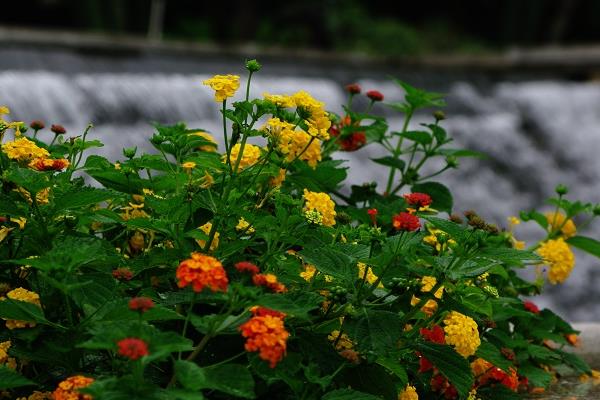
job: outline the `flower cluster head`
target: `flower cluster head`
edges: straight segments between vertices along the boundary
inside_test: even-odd
[[[400,212],[400,213],[392,217],[392,224],[394,229],[404,231],[415,231],[419,229],[421,225],[418,217],[410,213],[404,212]]]
[[[59,124],[54,124],[52,125],[51,126],[51,130],[55,135],[59,135],[64,134],[68,131],[61,125]]]
[[[322,216],[322,224],[325,226],[332,226],[336,223],[335,219],[336,213],[335,208],[335,204],[328,194],[320,192],[314,192],[304,189],[304,193],[303,196],[305,200],[305,205],[304,210],[307,211],[317,210]]]
[[[10,291],[6,294],[6,298],[14,300],[19,301],[30,303],[35,305],[41,308],[40,298],[38,294],[23,288],[19,287]],[[6,327],[11,330],[15,329],[31,327],[35,327],[36,323],[32,321],[15,320],[9,319],[4,319],[6,322]],[[3,297],[1,300],[5,300]]]
[[[200,151],[209,152],[216,152],[217,150],[217,143],[213,136],[207,132],[199,131],[197,132],[191,133],[190,135],[199,137],[211,143],[211,144],[202,145],[197,147],[196,149]]]
[[[251,234],[255,232],[255,228],[251,226],[251,224],[242,217],[241,216],[235,228],[235,229],[240,232],[244,232],[248,234]]]
[[[317,163],[321,161],[321,141],[317,139],[311,140],[311,136],[307,133],[301,130],[296,130],[294,125],[285,121],[282,121],[278,118],[270,118],[262,128],[276,145],[277,150],[284,156],[286,162],[290,163],[297,159],[308,162],[309,167],[316,168]]]
[[[361,93],[361,88],[359,84],[355,83],[351,84],[349,84],[345,86],[345,91],[352,95],[359,94]]]
[[[567,239],[576,235],[577,231],[576,227],[572,219],[566,219],[566,216],[560,212],[554,213],[546,213],[545,216],[548,223],[548,227],[549,231],[554,232],[552,231],[560,230],[562,236]]]
[[[535,314],[539,314],[540,312],[540,311],[537,305],[530,301],[524,301],[523,303],[524,309]]]
[[[517,391],[519,383],[517,372],[514,368],[510,367],[507,373],[486,360],[478,358],[471,363],[471,369],[478,385],[481,386],[492,383],[499,383],[513,391]]]
[[[311,95],[304,91],[301,91],[294,94],[292,98],[297,108],[302,110],[301,113],[307,113],[305,120],[307,127],[307,132],[310,136],[322,140],[329,140],[329,129],[331,125],[331,121],[324,107],[325,107],[324,103],[316,100]]]
[[[415,387],[411,385],[407,385],[403,391],[399,394],[398,399],[399,400],[418,400],[419,398],[418,394]]]
[[[259,274],[254,274],[252,278],[253,282],[257,286],[263,286],[276,293],[282,293],[287,291],[285,285],[278,281],[278,279],[276,275],[268,273],[267,274],[257,273]]]
[[[415,192],[403,195],[404,198],[408,204],[415,207],[419,209],[428,206],[432,203],[432,199],[429,195],[424,193]]]
[[[220,103],[224,101],[228,98],[234,96],[236,92],[240,85],[240,77],[236,75],[216,75],[211,78],[203,81],[203,84],[208,86],[212,88],[215,92],[215,101]]]
[[[341,150],[349,152],[355,151],[366,145],[367,141],[366,134],[362,131],[356,131],[342,134],[344,127],[352,125],[359,126],[359,122],[352,122],[350,116],[346,116],[337,123],[331,125],[329,132],[332,136],[337,138],[336,142],[339,144]]]
[[[478,327],[476,323],[473,319],[458,312],[453,311],[448,314],[444,320],[445,327],[444,328],[446,343],[454,346],[455,350],[465,358],[474,354],[481,343],[479,336]]]
[[[118,354],[131,360],[137,360],[140,358],[149,354],[148,347],[146,342],[138,338],[126,338],[117,342],[118,350]]]
[[[215,232],[214,236],[209,249],[208,250],[212,252],[213,251],[218,248],[219,244],[220,233],[219,232]],[[212,222],[208,222],[198,228],[199,229],[207,235],[210,235],[210,231],[212,230]],[[206,244],[206,241],[202,239],[197,239],[196,241],[199,246],[200,246],[203,250]]]
[[[306,210],[304,214],[305,217],[307,221],[311,224],[318,225],[322,225],[323,223],[323,215],[319,212],[315,210]]]
[[[11,357],[9,357],[8,351],[13,343],[10,341],[3,341],[5,342],[0,342],[0,365],[3,365],[14,370],[15,369],[17,368],[17,364],[15,358]]]
[[[133,277],[133,273],[129,268],[125,267],[121,267],[117,268],[112,271],[112,275],[115,279],[123,281],[128,281],[132,279]]]
[[[369,284],[373,284],[379,280],[378,276],[374,274],[371,268],[364,263],[362,262],[358,262],[357,264],[358,274],[358,278],[362,280],[364,277],[366,280]],[[380,281],[378,285],[379,288],[383,288],[383,285]],[[366,273],[366,277],[365,276]]]
[[[78,375],[70,377],[63,381],[59,383],[57,389],[53,393],[53,400],[93,400],[92,396],[85,394],[81,394],[78,390],[86,387],[93,383],[95,379],[79,375]]]
[[[260,358],[270,363],[270,367],[273,368],[282,360],[286,352],[289,333],[285,328],[283,319],[285,314],[262,307],[254,307],[250,310],[253,315],[248,321],[239,327],[242,336],[246,338],[245,349],[250,352],[258,351]]]
[[[49,156],[49,152],[45,149],[38,146],[32,141],[24,137],[20,137],[13,141],[7,142],[2,145],[2,151],[11,159],[21,162],[29,161],[33,159],[42,158],[46,158]]]
[[[225,271],[220,261],[211,256],[199,253],[192,253],[190,258],[181,262],[176,271],[176,277],[178,280],[178,286],[182,288],[192,284],[192,289],[196,292],[200,292],[206,287],[210,288],[213,292],[221,291],[223,292],[227,291],[228,283],[228,279]]]
[[[33,391],[32,394],[26,397],[20,397],[16,399],[18,400],[54,400],[53,393],[51,392],[47,392]]]
[[[247,261],[243,261],[235,264],[234,267],[235,267],[237,271],[244,273],[249,273],[253,275],[259,274],[260,270],[259,267],[252,263]]]
[[[142,313],[146,312],[155,306],[155,305],[152,299],[148,297],[135,297],[129,300],[128,306],[130,310],[135,311]]]
[[[548,272],[548,280],[553,284],[562,283],[568,278],[575,264],[575,257],[569,246],[562,237],[555,240],[552,239],[542,243],[537,252],[544,260],[544,261],[550,268]]]
[[[371,90],[367,92],[366,91],[366,96],[374,102],[383,101],[384,99],[384,95],[380,92],[376,90]]]
[[[70,165],[69,161],[63,158],[59,159],[41,158],[36,158],[29,163],[29,167],[38,171],[60,171],[64,169]]]
[[[240,160],[238,167],[239,172],[240,171],[256,164],[260,158],[261,152],[258,146],[246,143],[244,147]],[[229,163],[234,167],[236,163],[240,153],[241,148],[241,144],[237,143],[230,149]],[[227,162],[227,155],[224,154],[222,158],[222,162]]]

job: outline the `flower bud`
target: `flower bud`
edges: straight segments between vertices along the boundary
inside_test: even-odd
[[[446,116],[444,112],[440,110],[438,110],[433,113],[433,116],[436,120],[437,121],[445,120],[446,118]]]
[[[247,70],[251,72],[255,72],[259,71],[262,67],[262,65],[255,59],[250,59],[252,60],[247,60],[245,66]]]
[[[568,192],[568,187],[562,184],[560,184],[556,186],[555,191],[559,196],[562,196],[567,194]]]
[[[353,95],[362,93],[361,92],[361,88],[359,84],[353,83],[354,84],[349,84],[345,86],[345,90],[350,94]]]
[[[30,127],[34,130],[37,131],[43,129],[45,126],[44,122],[40,120],[35,120],[30,123]]]
[[[374,102],[383,101],[384,99],[384,95],[380,92],[376,90],[371,90],[366,93],[366,96]]]
[[[459,164],[457,158],[454,156],[447,156],[446,159],[447,166],[450,168],[457,168]]]
[[[51,130],[55,135],[59,135],[64,134],[67,132],[65,128],[61,125],[57,124],[54,124],[51,126]]]
[[[155,134],[150,139],[151,143],[154,145],[158,146],[165,142],[166,140],[166,138],[164,136]]]
[[[137,147],[134,147],[130,148],[125,148],[121,151],[123,151],[123,155],[128,158],[130,159],[134,158],[137,151]]]

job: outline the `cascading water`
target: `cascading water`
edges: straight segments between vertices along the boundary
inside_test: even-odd
[[[552,194],[556,183],[567,183],[573,197],[595,202],[600,202],[600,112],[600,85],[551,81],[499,82],[482,85],[465,80],[445,83],[438,91],[447,91],[449,120],[442,122],[456,141],[456,146],[481,151],[490,157],[486,160],[462,159],[460,168],[439,179],[453,189],[456,211],[473,209],[492,222],[506,227],[506,217],[518,214],[519,210],[541,206],[544,199]],[[0,63],[0,104],[9,105],[14,120],[42,119],[46,124],[60,123],[66,126],[69,135],[79,135],[90,121],[95,125],[91,135],[102,140],[107,146],[97,151],[113,160],[122,159],[121,148],[135,146],[144,150],[150,150],[147,140],[152,133],[151,121],[166,123],[187,121],[189,126],[211,131],[220,139],[220,113],[212,98],[212,91],[200,83],[212,73],[228,73],[228,69],[213,62],[196,75],[189,72],[190,66],[159,72],[159,67],[147,72],[135,72],[135,65],[130,63],[111,72],[111,63],[96,64],[86,72],[85,65],[75,70],[65,64],[64,68],[45,68],[40,55],[6,63],[8,49]],[[549,290],[539,302],[558,310],[568,321],[600,320],[600,310],[596,305],[600,296],[600,262],[577,252],[578,263],[572,277],[567,283]],[[322,78],[317,74],[304,74],[292,67],[287,74],[268,75],[266,69],[258,75],[253,85],[253,95],[260,96],[263,92],[284,93],[306,90],[326,103],[332,111],[339,113],[346,98],[341,86],[348,76],[355,78],[360,74],[332,77],[331,71],[323,71]],[[382,153],[374,145],[353,153],[342,153],[337,157],[349,160],[353,168],[347,184],[359,184],[369,181],[382,183],[385,179],[368,159]],[[376,88],[386,95],[386,100],[400,100],[403,92],[390,81],[374,80],[372,74],[356,81],[367,89]],[[515,233],[521,239],[541,237],[543,232],[521,225]],[[398,129],[403,121],[379,105],[375,111],[387,112],[392,128]],[[417,116],[414,126],[430,117]],[[583,233],[597,238],[600,230]]]

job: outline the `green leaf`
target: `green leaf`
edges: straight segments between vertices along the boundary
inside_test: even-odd
[[[343,252],[332,247],[324,247],[322,248],[309,248],[302,250],[299,254],[303,259],[305,263],[312,264],[321,272],[350,283],[355,280],[357,275],[356,262],[352,257]]]
[[[545,230],[547,230],[548,226],[548,222],[546,216],[536,211],[532,211],[528,212],[523,211],[521,212],[520,213],[520,218],[524,221],[528,221],[533,219],[535,221]]]
[[[581,236],[577,235],[566,240],[567,243],[573,246],[590,254],[600,258],[600,241],[585,236]]]
[[[588,374],[592,371],[589,365],[578,356],[577,354],[566,352],[556,349],[555,352],[559,354],[562,358],[563,362],[572,368],[578,373],[583,374]]]
[[[399,135],[410,140],[418,143],[424,145],[428,144],[432,142],[432,138],[430,133],[423,131],[408,131],[406,132],[399,133]]]
[[[449,235],[453,239],[458,240],[462,239],[465,235],[466,229],[460,225],[454,222],[436,217],[428,216],[424,216],[423,218],[432,224],[436,228],[441,230]]]
[[[114,194],[107,190],[98,189],[90,187],[71,187],[69,191],[63,192],[60,196],[56,197],[54,202],[56,205],[54,211],[57,213],[64,210],[80,208],[92,205],[96,205],[98,203],[113,198]]]
[[[15,183],[17,185],[22,187],[32,194],[32,193],[36,193],[50,185],[48,178],[45,174],[26,168],[16,168],[8,171],[6,175],[6,179],[11,182]]]
[[[398,378],[400,382],[397,386],[404,387],[408,383],[408,379],[407,372],[404,366],[400,362],[399,360],[391,357],[379,357],[376,362],[394,374]]]
[[[313,292],[287,292],[289,293],[277,294],[267,294],[262,296],[257,299],[257,304],[275,310],[283,312],[291,317],[302,318],[307,318],[310,311],[320,307],[323,300],[323,297]]]
[[[382,165],[395,168],[400,170],[404,170],[405,166],[405,162],[403,160],[390,156],[384,156],[386,157],[376,158],[372,158],[371,160],[376,163]]]
[[[372,310],[365,312],[357,321],[348,321],[346,324],[349,335],[358,342],[359,348],[364,349],[372,350],[380,354],[384,354],[396,346],[403,332],[397,327],[401,326],[401,317],[396,313],[386,311]]]
[[[298,161],[294,165],[296,170],[293,174],[289,175],[286,179],[300,187],[304,187],[311,191],[324,192],[329,192],[337,189],[341,182],[347,177],[347,167],[340,167],[344,161],[342,160],[330,160],[319,163],[315,169],[311,168],[307,163]]]
[[[43,324],[52,325],[45,317],[42,309],[38,306],[34,304],[22,301],[18,301],[10,298],[5,298],[4,300],[0,300],[0,318],[15,320],[34,322]]]
[[[482,290],[477,287],[468,287],[462,290],[461,297],[461,303],[465,306],[469,308],[474,312],[486,315],[488,317],[492,317],[492,305],[487,301],[488,297]]]
[[[403,81],[394,78],[395,83],[402,87],[405,92],[405,101],[415,110],[420,108],[433,107],[445,107],[444,95],[440,93],[430,92],[416,88]]]
[[[494,345],[489,342],[484,340],[479,346],[475,355],[491,363],[497,367],[507,372],[513,364],[507,359],[504,356],[498,348]]]
[[[453,203],[453,199],[451,193],[447,187],[440,183],[436,182],[425,182],[423,183],[416,184],[411,187],[412,192],[419,192],[429,194],[433,200],[431,206],[433,208],[442,211],[446,211],[449,215],[452,211]]]
[[[442,149],[438,150],[440,154],[447,156],[462,157],[472,157],[484,159],[489,157],[485,154],[477,151],[464,149]]]
[[[19,208],[15,200],[4,194],[0,194],[0,215],[6,216],[19,217],[17,216],[27,215],[27,213]]]
[[[473,384],[473,378],[468,361],[449,346],[433,343],[419,343],[416,347],[428,360],[432,362],[445,377],[454,385],[461,397],[466,398]]]
[[[380,400],[381,398],[368,393],[366,393],[350,389],[338,389],[333,391],[329,392],[322,397],[322,400]]]
[[[0,389],[3,390],[32,385],[36,385],[36,383],[26,378],[18,373],[14,370],[4,365],[0,365]]]
[[[503,262],[503,263],[520,265],[524,263],[537,263],[541,262],[541,258],[536,254],[530,251],[520,250],[513,248],[504,247],[500,248],[496,247],[487,247],[479,250],[479,258],[487,258]]]
[[[537,367],[530,363],[524,363],[519,366],[518,371],[520,375],[527,377],[531,385],[535,387],[541,387],[545,388],[549,385],[552,380],[552,375],[541,368]]]
[[[179,360],[175,364],[175,373],[178,380],[185,388],[193,390],[208,389],[214,389],[233,396],[252,399],[255,398],[254,389],[254,380],[251,374],[245,366],[236,364],[226,364],[202,368],[192,362]]]

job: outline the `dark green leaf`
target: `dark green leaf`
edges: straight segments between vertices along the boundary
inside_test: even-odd
[[[432,138],[430,134],[428,132],[420,131],[409,131],[405,132],[399,133],[399,135],[410,140],[418,143],[424,145],[428,144],[432,142]]]
[[[416,346],[417,350],[421,352],[428,360],[432,362],[447,379],[454,385],[461,397],[466,398],[473,384],[473,378],[468,361],[449,346],[432,343],[422,343]]]
[[[384,157],[372,159],[371,160],[376,163],[382,165],[395,168],[399,170],[404,170],[405,166],[405,162],[403,160],[390,156],[386,156]]]
[[[600,241],[595,239],[584,236],[575,236],[566,240],[567,243],[573,246],[590,254],[600,258]]]
[[[309,312],[319,307],[323,301],[323,297],[313,292],[288,292],[290,293],[278,294],[268,294],[258,297],[257,304],[269,308],[286,313],[289,317],[306,318],[308,313]]]
[[[329,392],[322,397],[322,400],[380,400],[381,398],[368,393],[366,393],[350,389],[340,389]]]
[[[497,347],[489,342],[484,340],[477,349],[476,356],[481,358],[491,363],[497,367],[507,372],[509,368],[513,365],[501,352]]]
[[[0,365],[0,389],[4,390],[19,387],[32,385],[36,385],[36,383],[24,377],[14,370],[4,365]]]
[[[226,364],[202,368],[194,363],[187,361],[177,361],[175,365],[176,376],[178,380],[185,388],[193,390],[208,389],[214,389],[230,395],[245,398],[254,398],[254,381],[252,376],[245,366],[234,364]]]
[[[527,377],[530,383],[534,387],[541,387],[545,388],[549,385],[552,380],[552,375],[541,368],[537,367],[530,363],[524,363],[519,366],[518,371],[520,375]]]
[[[403,332],[397,327],[401,326],[401,317],[396,313],[385,311],[372,310],[366,312],[355,321],[348,321],[346,324],[350,337],[357,341],[360,348],[374,351],[380,354],[384,354],[396,346]]]
[[[55,212],[57,213],[64,210],[73,209],[94,205],[106,200],[111,199],[114,195],[110,191],[88,187],[72,187],[71,189],[61,194],[59,197],[55,198]]]

